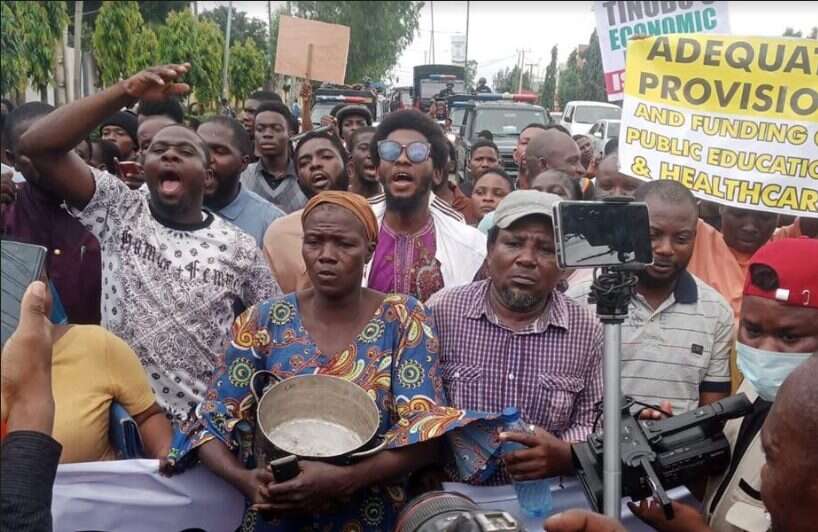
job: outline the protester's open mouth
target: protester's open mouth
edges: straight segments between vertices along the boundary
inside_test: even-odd
[[[270,143],[264,142],[266,143],[259,143],[259,148],[263,150],[270,150],[275,149],[276,146],[275,143]]]
[[[414,178],[409,174],[405,172],[399,172],[392,175],[391,180],[393,187],[398,190],[404,190],[408,188],[414,184]]]
[[[316,275],[319,279],[326,280],[334,280],[338,278],[337,273],[331,270],[319,270]]]
[[[314,188],[320,189],[324,189],[328,188],[330,182],[329,177],[325,174],[321,172],[317,172],[311,175],[311,181]]]
[[[181,191],[182,185],[179,175],[173,170],[169,169],[160,170],[158,177],[159,188],[159,192],[165,195],[174,195]]]
[[[363,170],[365,175],[374,177],[376,175],[377,169],[375,165],[370,163],[367,163],[363,165]]]

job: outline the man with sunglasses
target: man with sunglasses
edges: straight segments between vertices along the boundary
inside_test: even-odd
[[[365,270],[364,275],[369,287],[380,291],[409,294],[423,301],[442,288],[470,283],[485,258],[485,237],[478,231],[464,223],[461,215],[432,193],[433,183],[443,177],[447,170],[448,151],[446,139],[440,127],[431,119],[414,109],[389,114],[376,130],[371,143],[372,158],[377,167],[385,196],[369,200],[380,226],[378,244],[372,260]]]

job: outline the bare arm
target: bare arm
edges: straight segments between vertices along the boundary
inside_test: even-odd
[[[95,183],[87,165],[73,151],[74,147],[112,113],[140,98],[150,101],[162,100],[173,94],[182,94],[190,89],[187,85],[171,83],[187,71],[187,65],[167,65],[146,70],[103,91],[61,107],[39,120],[20,138],[19,152],[29,157],[42,176],[45,186],[76,208],[84,208],[92,198],[95,191]]]
[[[138,425],[140,434],[144,445],[147,456],[151,458],[161,458],[168,454],[172,437],[172,428],[161,407],[156,402],[145,411],[135,416],[134,419]]]
[[[700,392],[699,406],[703,406],[724,399],[730,395],[729,391],[725,392]]]
[[[301,100],[301,133],[304,133],[313,129],[311,118],[311,110],[312,88],[311,84],[309,80],[303,80],[302,87],[300,94]]]

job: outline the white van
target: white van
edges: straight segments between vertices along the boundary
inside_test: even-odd
[[[619,120],[621,117],[621,108],[615,105],[607,103],[592,101],[573,101],[566,104],[560,124],[570,131],[571,135],[580,134],[587,134],[595,122],[601,120]]]

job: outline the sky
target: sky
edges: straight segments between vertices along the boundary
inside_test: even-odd
[[[478,76],[486,77],[490,84],[495,73],[506,67],[512,67],[518,62],[518,50],[525,50],[525,64],[534,64],[534,71],[544,71],[550,59],[550,51],[553,45],[558,45],[558,60],[561,64],[578,44],[586,44],[595,26],[595,19],[591,1],[559,2],[508,2],[470,1],[468,57],[478,61]],[[412,66],[431,62],[432,10],[434,10],[434,33],[435,63],[451,63],[450,41],[453,34],[466,32],[466,1],[427,1],[422,11],[419,30],[411,45],[403,52],[393,72],[396,84],[411,85]],[[818,24],[818,2],[760,2],[730,1],[728,6],[731,32],[736,35],[781,36],[788,26],[807,33],[811,26]],[[251,16],[267,20],[267,2],[233,2],[234,7],[247,12]],[[228,2],[197,2],[200,12]],[[285,2],[272,2],[274,10]]]

